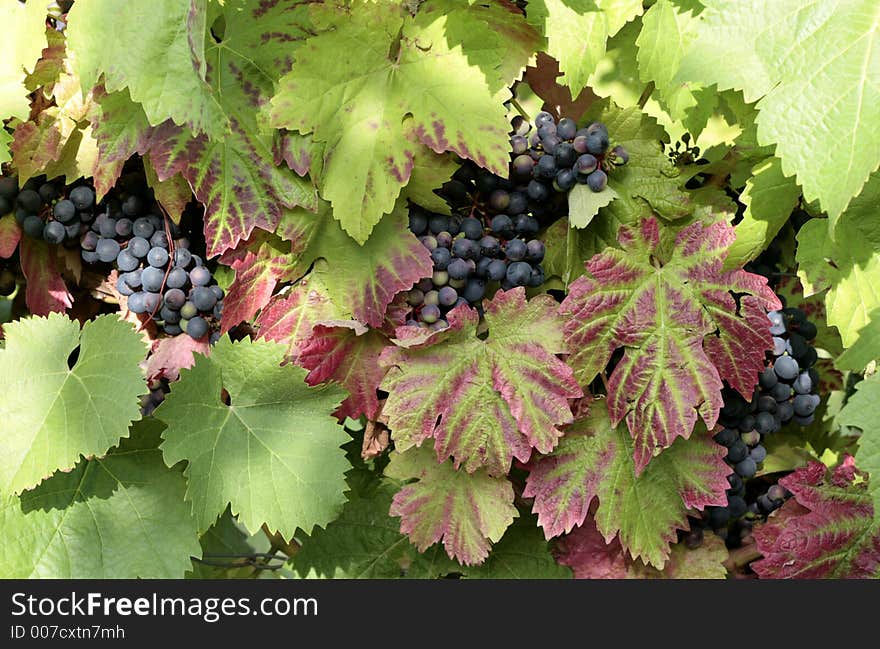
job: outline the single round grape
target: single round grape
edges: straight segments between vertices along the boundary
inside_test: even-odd
[[[577,183],[577,177],[575,172],[570,169],[561,169],[558,173],[553,182],[553,188],[559,192],[566,192],[572,189]]]
[[[189,274],[190,280],[193,286],[204,286],[210,283],[211,279],[211,274],[209,270],[203,266],[197,266],[190,271]]]
[[[558,167],[554,157],[547,155],[540,158],[534,170],[535,178],[547,180],[551,180],[555,178],[558,171]]]
[[[136,236],[129,240],[127,248],[132,255],[139,259],[145,258],[151,249],[149,242],[143,237]]]
[[[133,223],[132,231],[135,236],[144,238],[145,239],[149,239],[155,231],[155,228],[152,222],[148,219],[144,217],[136,219]]]
[[[486,235],[481,238],[479,244],[481,254],[487,257],[497,257],[501,251],[500,243],[497,238],[490,235]]]
[[[770,500],[774,501],[781,502],[786,498],[786,494],[785,488],[777,484],[772,486],[768,489],[767,496]]]
[[[540,286],[544,283],[545,277],[543,269],[540,265],[532,267],[530,278],[527,285],[533,288],[536,288]]]
[[[721,445],[728,447],[740,438],[739,432],[730,428],[724,428],[714,435],[714,440]]]
[[[572,145],[566,142],[562,142],[554,149],[553,156],[558,168],[571,168],[575,163],[578,157],[577,153],[574,149]]]
[[[66,236],[66,230],[63,224],[57,221],[49,221],[44,225],[42,236],[49,244],[59,244],[63,242]]]
[[[511,146],[511,150],[513,154],[518,155],[525,153],[528,149],[528,142],[527,138],[521,135],[514,135],[510,141]]]
[[[472,278],[468,280],[463,292],[463,296],[468,302],[475,303],[482,299],[485,293],[485,284],[484,280],[477,278]]]
[[[81,229],[81,223],[74,222],[65,226],[66,236],[68,241],[75,241],[79,237]]]
[[[752,460],[758,464],[762,463],[767,456],[767,452],[765,447],[758,445],[753,448],[750,452],[750,456]]]
[[[439,304],[447,307],[452,306],[458,301],[458,293],[453,287],[445,286],[438,290]]]
[[[494,260],[490,257],[482,256],[477,262],[475,271],[475,275],[480,278],[485,279],[488,277],[488,267]]]
[[[107,238],[102,238],[97,243],[95,251],[97,254],[100,261],[108,263],[115,261],[120,251],[120,245],[115,239]]]
[[[158,268],[150,266],[142,270],[141,279],[142,285],[145,291],[158,292],[161,288],[165,275],[164,271]]]
[[[69,195],[69,197],[75,206],[77,210],[82,211],[91,208],[95,202],[95,192],[88,186],[81,185],[72,189]]]
[[[786,340],[778,336],[774,336],[772,340],[774,345],[773,356],[781,356],[785,352],[786,344],[787,344]]]
[[[812,414],[805,417],[804,416],[794,415],[791,420],[799,425],[803,426],[807,426],[813,423],[815,419],[815,414]]]
[[[452,257],[451,252],[446,248],[438,247],[431,251],[431,255],[434,266],[435,269],[444,270],[446,269]]]
[[[745,459],[748,454],[748,446],[741,440],[737,440],[728,448],[728,452],[726,458],[731,464],[735,464]]]
[[[208,332],[209,327],[207,321],[201,317],[196,316],[188,320],[186,327],[186,333],[192,338],[196,340],[202,339]]]
[[[85,224],[93,223],[95,217],[94,213],[90,211],[81,211],[83,212],[78,212],[78,216],[80,221]]]
[[[468,217],[463,219],[460,227],[466,238],[473,240],[479,240],[483,234],[483,228],[482,223],[477,219],[472,217]]]
[[[740,419],[738,427],[741,431],[753,430],[755,426],[755,416],[748,414]]]
[[[142,271],[139,269],[137,269],[132,271],[124,273],[122,276],[127,285],[133,289],[137,289],[141,287],[142,283],[141,277]]]
[[[517,234],[526,237],[536,235],[540,228],[538,221],[533,217],[526,214],[519,214],[514,221],[514,227]]]
[[[72,222],[76,216],[76,209],[73,203],[70,200],[64,199],[57,202],[53,209],[53,215],[56,221],[65,224]]]
[[[815,348],[811,347],[808,347],[806,354],[799,359],[799,363],[801,367],[805,368],[809,368],[813,366],[818,359],[818,354]]]
[[[139,291],[130,295],[128,299],[128,309],[136,314],[142,314],[146,312],[146,304],[145,299],[147,294],[143,292]]]
[[[555,120],[551,113],[545,111],[541,111],[536,114],[534,120],[534,124],[536,128],[540,128],[548,124],[555,124]]]
[[[167,305],[167,294],[166,296],[166,305],[161,308],[159,314],[159,319],[168,324],[177,324],[181,319],[179,310],[172,308]]]
[[[452,249],[452,253],[458,258],[474,260],[480,255],[480,245],[473,240],[465,238],[461,238],[454,241]]]
[[[432,275],[432,281],[435,287],[439,287],[444,286],[448,283],[449,279],[448,271],[442,270],[435,270]]]
[[[776,359],[774,366],[774,370],[779,378],[784,381],[792,381],[798,376],[800,369],[797,361],[790,356],[783,355]]]
[[[137,217],[143,212],[143,203],[137,195],[129,195],[124,201],[122,205],[122,210],[125,215],[129,217]]]
[[[754,459],[750,457],[747,457],[735,465],[735,470],[737,474],[746,479],[754,477],[757,471],[757,465]]]
[[[453,241],[453,236],[448,232],[443,232],[439,233],[436,237],[438,247],[450,249]]]
[[[130,237],[133,232],[133,223],[130,219],[124,218],[114,221],[114,228],[115,236],[126,238]]]
[[[516,262],[517,261],[521,261],[525,259],[527,254],[527,245],[522,239],[512,239],[505,245],[505,254],[508,260]]]
[[[532,179],[527,186],[527,193],[530,199],[539,203],[544,202],[550,197],[550,191],[546,185],[539,181]]]
[[[198,310],[196,306],[192,302],[188,301],[180,308],[181,317],[186,320],[189,320],[197,316]]]
[[[765,514],[769,514],[776,508],[773,502],[764,494],[757,498],[757,504],[761,512]]]
[[[433,287],[432,282],[430,277],[426,278],[420,280],[415,286],[424,293],[432,289]]]
[[[42,239],[45,224],[39,216],[33,214],[26,217],[22,225],[24,232],[29,236],[35,239]]]
[[[424,235],[428,227],[428,218],[426,213],[420,209],[414,207],[410,209],[409,216],[409,228],[412,233],[418,236]]]
[[[435,304],[428,304],[423,307],[420,313],[422,320],[426,323],[431,324],[436,322],[439,320],[441,313],[439,307]]]
[[[134,291],[124,280],[124,276],[120,275],[117,279],[116,288],[119,293],[124,296],[129,296],[133,295]]]
[[[506,276],[507,270],[507,266],[504,261],[495,259],[490,263],[487,269],[487,278],[494,281],[500,281]]]
[[[768,412],[760,412],[755,417],[755,428],[760,434],[765,435],[773,431],[775,427],[775,420],[772,414]]]
[[[813,403],[812,395],[804,394],[799,394],[794,397],[793,406],[795,415],[802,417],[806,417],[812,415],[815,410],[817,404]]]
[[[762,389],[769,390],[775,386],[778,382],[778,378],[772,367],[768,367],[763,370],[759,376],[759,384]]]
[[[543,242],[534,238],[526,244],[526,254],[525,259],[533,263],[539,263],[544,259],[545,253],[545,246]]]
[[[567,118],[562,118],[558,121],[556,134],[564,140],[570,140],[574,138],[577,130],[577,126],[573,119]]]
[[[752,447],[759,443],[761,439],[761,434],[755,430],[739,433],[739,438],[748,446]]]
[[[543,140],[553,136],[557,135],[557,125],[553,122],[547,122],[542,125],[538,127],[538,136]]]
[[[465,260],[458,258],[456,258],[451,261],[447,267],[447,271],[450,277],[454,280],[461,280],[466,278],[470,271],[469,267]]]
[[[510,217],[505,214],[498,214],[492,218],[490,225],[491,230],[503,238],[508,238],[513,236],[514,232],[513,223]]]
[[[494,210],[499,212],[506,210],[510,202],[510,196],[508,192],[502,189],[496,189],[489,195],[489,206]]]
[[[590,189],[595,192],[601,192],[607,185],[607,175],[600,168],[587,175],[587,184]]]
[[[186,286],[186,285],[189,280],[189,276],[185,269],[178,266],[171,269],[166,280],[166,287],[171,288],[181,289]]]
[[[795,380],[793,384],[794,391],[798,394],[809,394],[813,387],[813,382],[808,372],[801,372]]]
[[[435,235],[441,232],[448,230],[449,222],[449,217],[441,214],[432,214],[429,219],[429,228],[431,233]]]
[[[438,247],[438,241],[434,236],[430,235],[426,235],[422,237],[421,236],[420,240],[422,244],[427,250],[431,251]]]
[[[208,288],[204,286],[197,286],[192,291],[189,298],[192,303],[201,311],[206,312],[212,310],[217,301],[217,300],[212,291]]]
[[[12,202],[16,197],[18,193],[18,183],[16,178],[12,177],[4,177],[0,179],[0,197]]]
[[[506,274],[506,279],[515,286],[525,286],[528,282],[531,276],[532,268],[527,262],[517,261],[508,266]]]
[[[510,201],[507,210],[508,214],[520,214],[526,212],[528,209],[528,198],[525,193],[517,191],[510,193]]]
[[[793,417],[794,411],[793,404],[789,401],[785,401],[778,404],[777,408],[776,417],[783,423],[787,422]]]
[[[168,252],[165,248],[157,247],[152,247],[148,253],[147,260],[150,265],[151,266],[164,269],[169,260]]]
[[[158,247],[168,249],[169,245],[167,236],[165,232],[161,230],[157,230],[150,238],[150,243],[152,247]]]
[[[407,294],[407,302],[410,306],[414,307],[418,307],[423,303],[424,297],[424,292],[417,288],[415,288],[410,290]]]
[[[528,177],[534,170],[535,162],[530,155],[519,155],[512,162],[513,173],[522,178]]]
[[[594,155],[599,155],[605,153],[609,145],[609,138],[607,129],[604,124],[596,122],[587,127],[587,148],[588,152]]]
[[[119,270],[125,272],[132,272],[140,266],[140,261],[131,254],[128,249],[121,249],[116,258],[116,265]]]
[[[762,394],[758,399],[757,407],[759,411],[763,412],[774,413],[777,407],[777,400],[773,396],[766,394]]]
[[[84,262],[88,264],[93,264],[99,262],[98,257],[96,252],[83,249],[81,252],[81,257]]]
[[[186,303],[186,295],[180,288],[171,288],[166,291],[164,297],[165,302],[168,307],[178,310]]]
[[[426,292],[424,297],[423,304],[428,305],[435,305],[439,304],[439,292],[437,289]]]
[[[192,260],[192,255],[188,249],[181,246],[182,240],[175,249],[174,254],[174,262],[176,266],[179,266],[184,268],[188,266]]]
[[[17,199],[17,204],[31,214],[38,212],[42,203],[42,200],[38,192],[30,189],[25,189],[18,194]]]

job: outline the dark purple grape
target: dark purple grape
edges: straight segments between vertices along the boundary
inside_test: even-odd
[[[525,286],[529,281],[531,277],[532,269],[528,263],[524,262],[514,262],[509,265],[506,272],[506,278],[513,286]]]
[[[53,215],[56,220],[63,224],[67,224],[73,221],[76,216],[76,210],[74,205],[70,200],[64,199],[55,204],[53,211]]]
[[[169,288],[181,289],[186,286],[189,280],[188,272],[180,267],[174,267],[169,273],[166,282],[166,286]]]
[[[492,209],[499,212],[507,209],[510,201],[510,197],[508,192],[502,189],[496,189],[489,195],[489,204]]]
[[[572,145],[566,142],[563,142],[556,146],[553,155],[556,163],[559,168],[569,168],[573,166],[577,160],[578,156]]]
[[[66,237],[66,230],[64,225],[57,221],[49,221],[44,226],[42,234],[43,238],[50,244],[59,244],[63,242]]]
[[[490,224],[490,229],[501,237],[506,239],[512,237],[514,233],[514,229],[512,221],[510,217],[504,214],[500,214],[493,217]]]
[[[122,210],[125,215],[129,217],[137,217],[143,212],[143,203],[137,195],[131,195],[124,200],[122,206]]]
[[[577,130],[577,126],[573,119],[567,118],[563,118],[558,121],[556,134],[564,140],[570,140],[575,137]]]
[[[171,288],[165,292],[164,298],[167,305],[174,309],[180,309],[186,302],[186,295],[180,288]]]
[[[598,165],[598,160],[591,154],[586,153],[580,156],[577,160],[575,165],[575,169],[579,174],[588,175],[594,171],[595,171]]]
[[[146,217],[142,217],[135,220],[133,224],[132,231],[135,236],[144,238],[145,239],[149,239],[155,231],[154,225]]]
[[[100,261],[107,263],[114,262],[120,251],[120,245],[115,239],[107,238],[101,238],[96,245],[95,251]]]
[[[577,176],[575,172],[570,169],[562,169],[557,175],[553,182],[553,186],[556,191],[562,192],[566,192],[573,188],[577,183]]]
[[[535,239],[528,242],[526,246],[526,259],[533,263],[539,263],[543,260],[545,253],[545,247],[542,241]]]
[[[439,307],[434,304],[430,304],[423,307],[420,314],[423,321],[430,324],[438,321],[441,315]]]
[[[211,279],[211,274],[209,270],[202,266],[197,266],[190,271],[189,274],[190,280],[193,286],[204,286],[210,283]]]
[[[43,221],[39,216],[33,214],[26,217],[22,225],[24,232],[33,239],[40,239],[42,238],[45,225]]]
[[[466,238],[473,240],[479,240],[483,234],[483,228],[482,223],[477,219],[472,217],[468,217],[463,219],[460,227]]]
[[[487,257],[496,257],[500,254],[501,250],[500,244],[497,238],[487,235],[480,239],[480,252]]]
[[[458,293],[453,287],[445,286],[438,291],[439,304],[449,307],[454,305],[458,299]]]
[[[507,272],[507,266],[504,261],[498,260],[493,260],[489,265],[487,271],[487,275],[490,280],[497,281],[503,280]]]
[[[540,203],[546,201],[550,196],[550,191],[546,185],[537,180],[532,179],[529,183],[527,189],[527,193],[530,199]]]
[[[121,250],[117,256],[116,261],[117,268],[121,271],[125,272],[129,272],[133,271],[139,267],[140,261],[131,254],[128,249]]]
[[[185,329],[186,333],[191,337],[196,340],[203,338],[208,332],[209,327],[207,321],[200,317],[196,316],[187,321]]]
[[[212,310],[217,301],[217,300],[213,292],[208,287],[202,286],[196,286],[191,292],[189,299],[200,311],[207,312]]]
[[[169,260],[168,252],[165,248],[157,247],[152,247],[148,253],[147,260],[150,265],[151,266],[164,269]]]
[[[145,291],[153,292],[157,292],[161,289],[165,274],[163,270],[150,266],[142,270],[141,277],[142,285]]]
[[[466,261],[459,258],[455,258],[448,264],[447,271],[451,279],[462,280],[466,278],[470,271],[469,267]]]
[[[135,235],[129,242],[127,248],[132,255],[139,259],[145,258],[149,252],[151,247],[147,239]]]
[[[451,252],[446,248],[438,247],[431,251],[431,255],[434,266],[435,269],[442,270],[446,269],[451,259]]]
[[[527,250],[527,245],[522,239],[514,239],[509,241],[505,247],[505,254],[508,260],[513,261],[521,261],[526,258]]]
[[[587,176],[587,185],[592,191],[597,192],[604,190],[607,185],[607,175],[601,169],[597,169]]]

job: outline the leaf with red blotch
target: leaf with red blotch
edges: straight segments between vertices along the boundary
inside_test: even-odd
[[[320,322],[313,327],[310,337],[300,350],[298,364],[310,371],[305,381],[314,386],[326,381],[335,381],[341,384],[350,395],[341,405],[335,414],[340,417],[357,417],[363,415],[372,420],[379,411],[377,389],[386,372],[379,362],[380,355],[389,342],[381,332],[369,328],[356,321],[337,320]]]
[[[608,381],[609,413],[614,424],[624,419],[635,441],[636,470],[641,472],[658,450],[666,448],[678,437],[689,438],[699,415],[710,429],[715,425],[722,402],[722,380],[750,399],[758,373],[762,370],[765,352],[773,346],[765,311],[782,307],[763,277],[740,270],[724,271],[722,267],[726,252],[736,235],[727,222],[705,223],[698,221],[676,232],[661,227],[653,216],[637,226],[622,226],[617,236],[622,249],[608,248],[586,262],[586,274],[573,282],[560,310],[566,320],[564,336],[573,353],[567,360],[584,386],[606,367],[616,349],[625,349]]]
[[[469,473],[483,467],[496,476],[506,474],[513,458],[526,462],[534,449],[546,454],[554,448],[562,434],[560,427],[573,420],[568,400],[582,395],[570,368],[555,355],[566,352],[555,302],[549,295],[540,295],[527,302],[524,288],[507,291],[500,291],[484,306],[489,335],[485,340],[477,337],[478,313],[464,304],[449,312],[449,327],[430,336],[403,337],[411,327],[402,327],[394,346],[385,349],[379,361],[389,370],[380,388],[390,394],[382,412],[398,450],[402,451],[432,439],[439,462],[451,457]]]
[[[387,309],[400,291],[408,290],[420,279],[431,276],[433,269],[430,253],[409,230],[406,205],[401,202],[375,225],[372,236],[361,246],[343,231],[338,222],[330,216],[329,204],[322,202],[316,215],[299,210],[289,212],[282,224],[281,236],[290,239],[295,250],[301,250],[297,268],[306,268],[320,258],[326,263],[317,263],[312,273],[325,285],[332,300],[339,307],[348,309],[345,315],[374,327],[383,326]]]
[[[727,475],[731,472],[724,459],[726,450],[705,433],[695,435],[689,440],[678,440],[639,473],[633,459],[633,442],[624,425],[613,423],[609,418],[604,400],[594,400],[588,415],[567,427],[558,447],[550,454],[533,462],[523,495],[534,499],[533,509],[548,539],[569,532],[586,521],[595,497],[599,501],[594,516],[598,528],[608,544],[618,535],[621,545],[635,557],[661,569],[669,556],[669,544],[675,540],[675,528],[688,529],[687,509],[726,504]]]
[[[238,324],[252,319],[258,311],[267,305],[278,282],[285,278],[291,261],[290,257],[267,243],[262,243],[255,253],[248,249],[243,255],[231,260],[230,265],[235,272],[235,277],[226,294],[221,322],[221,333],[225,333]]]
[[[13,214],[8,214],[0,218],[0,258],[5,259],[10,258],[17,248],[22,235],[22,231]]]
[[[143,156],[147,150],[152,130],[142,107],[131,100],[127,88],[117,92],[109,93],[100,85],[93,90],[93,100],[89,114],[98,151],[98,158],[93,177],[98,201],[114,186],[120,175],[124,164],[135,152]]]
[[[848,456],[841,465],[830,471],[821,463],[813,462],[778,481],[794,496],[764,524],[755,528],[754,535],[763,558],[750,566],[761,578],[777,579],[858,578],[880,578],[880,521],[875,521],[871,496],[868,492],[864,474],[855,468],[852,457]]]
[[[302,346],[307,343],[313,327],[318,321],[329,320],[339,315],[319,280],[310,275],[303,279],[287,293],[273,296],[270,301],[261,311],[256,321],[260,337],[269,340],[285,344],[287,348],[286,357],[295,362],[299,357]]]
[[[32,315],[45,316],[52,312],[63,312],[73,304],[71,295],[68,290],[64,281],[57,270],[56,261],[54,252],[46,242],[33,239],[29,237],[23,237],[20,246],[20,256],[22,271],[26,280],[26,303]]]
[[[699,548],[689,549],[682,542],[672,546],[669,560],[661,571],[628,556],[616,538],[608,545],[592,520],[588,520],[580,527],[558,541],[554,553],[559,564],[572,568],[575,579],[725,579],[728,571],[722,563],[729,557],[724,541],[715,535],[706,536]]]
[[[153,341],[151,354],[146,361],[147,380],[165,378],[171,381],[176,381],[179,377],[180,370],[190,368],[194,365],[196,353],[208,356],[211,347],[205,338],[198,341],[187,335],[182,334],[176,336],[161,338]]]
[[[395,479],[409,481],[416,477],[418,481],[404,486],[393,498],[390,515],[401,517],[401,530],[421,552],[441,540],[448,556],[465,565],[475,565],[483,562],[488,555],[491,545],[499,540],[518,514],[514,504],[514,493],[512,485],[505,477],[494,478],[482,470],[472,473],[456,470],[450,462],[438,463],[428,449],[411,449],[404,453],[394,452],[384,474]]]

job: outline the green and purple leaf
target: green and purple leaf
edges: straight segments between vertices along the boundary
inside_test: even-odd
[[[10,214],[0,217],[0,259],[9,259],[14,253],[18,246],[19,242],[22,237],[22,231],[13,214]]]
[[[874,520],[873,504],[863,474],[855,468],[852,457],[847,457],[841,465],[832,470],[815,461],[779,481],[794,496],[764,524],[755,529],[754,535],[763,558],[751,565],[760,578],[782,579],[857,578],[880,578],[880,522]]]
[[[22,271],[26,280],[26,288],[25,297],[28,308],[33,315],[47,316],[50,312],[64,312],[73,305],[72,296],[57,269],[56,252],[45,242],[22,236],[19,251]]]
[[[268,304],[278,282],[285,278],[290,260],[289,256],[279,252],[268,244],[262,244],[255,253],[247,249],[241,255],[236,255],[229,264],[235,272],[235,278],[230,286],[224,301],[224,306],[221,322],[221,332],[224,333],[242,322],[249,321],[255,316],[257,312]]]
[[[633,442],[624,425],[612,423],[603,400],[592,402],[588,415],[567,427],[558,447],[550,455],[534,460],[523,496],[534,499],[533,509],[548,539],[569,532],[587,520],[592,508],[598,527],[607,544],[618,536],[622,546],[634,557],[661,568],[669,556],[669,544],[675,540],[675,529],[688,529],[687,509],[726,504],[727,475],[731,472],[723,459],[726,451],[704,432],[687,440],[679,440],[641,471],[633,459]],[[598,507],[594,507],[593,499],[598,499]]]
[[[403,487],[393,498],[390,514],[401,518],[400,529],[421,552],[441,541],[448,555],[466,566],[482,563],[488,555],[492,543],[497,543],[518,514],[514,504],[513,485],[504,477],[494,478],[482,470],[472,473],[456,470],[450,462],[438,463],[428,449],[411,449],[405,453],[395,452],[384,474],[399,480],[418,480]]]
[[[275,295],[261,311],[255,323],[262,338],[284,344],[287,348],[286,357],[296,363],[301,349],[308,342],[313,326],[320,321],[332,319],[338,314],[325,291],[315,279],[310,276],[303,279],[286,294]]]
[[[527,462],[533,448],[543,453],[551,452],[562,434],[560,427],[574,420],[567,400],[583,396],[569,367],[555,355],[566,352],[553,299],[543,294],[527,302],[523,288],[498,292],[486,306],[485,315],[490,335],[484,340],[477,337],[478,314],[465,304],[449,312],[449,328],[426,338],[408,327],[398,328],[398,340],[381,355],[380,363],[389,370],[380,388],[390,393],[383,412],[397,449],[402,451],[432,439],[438,462],[453,457],[456,466],[472,472],[483,466],[493,475],[506,474],[513,458]]]
[[[699,417],[712,429],[719,415],[722,380],[750,398],[757,375],[763,368],[764,352],[772,346],[765,310],[782,307],[764,278],[740,270],[722,271],[724,256],[735,235],[732,228],[722,221],[707,224],[696,222],[675,233],[660,227],[656,217],[643,220],[639,227],[621,227],[618,237],[621,249],[609,248],[586,262],[587,273],[573,282],[560,310],[565,320],[565,340],[572,351],[568,361],[583,386],[604,370],[617,348],[625,351],[608,379],[608,410],[614,424],[625,419],[635,442],[636,471],[642,471],[657,451],[666,448],[678,437],[689,437]]]

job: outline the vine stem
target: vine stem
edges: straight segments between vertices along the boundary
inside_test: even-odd
[[[645,106],[655,88],[655,85],[653,81],[650,81],[646,86],[641,95],[637,103],[640,109],[644,109]]]
[[[269,530],[268,526],[264,523],[261,528],[263,532],[269,540],[271,544],[271,553],[281,552],[290,557],[294,556],[301,546],[292,539],[289,542],[284,539],[280,533],[274,533]]]
[[[524,110],[515,97],[511,97],[510,103],[515,107],[517,111],[527,122],[531,123],[531,118],[525,110]]]

